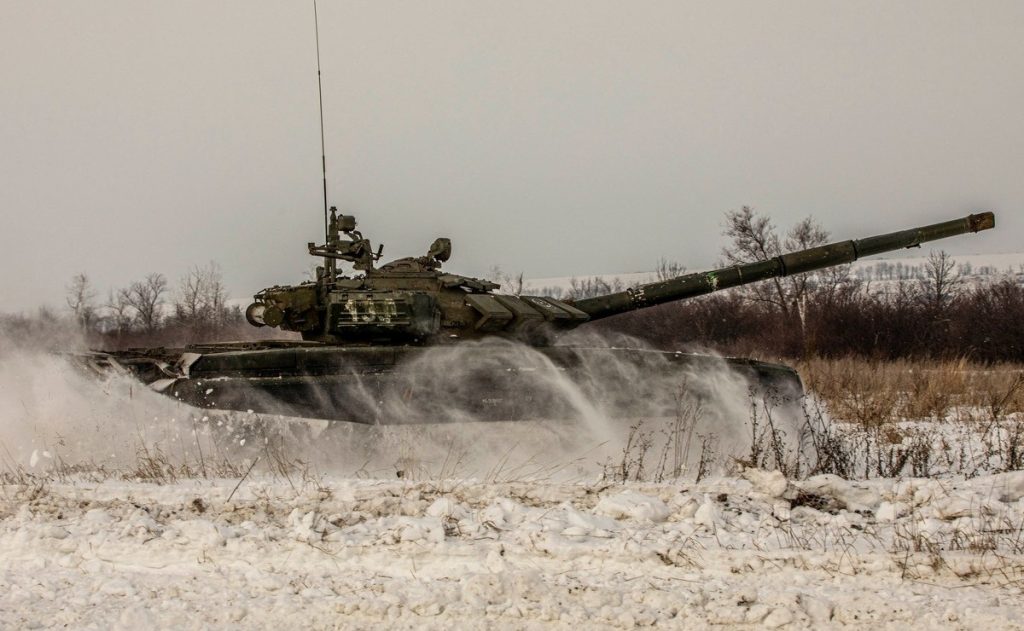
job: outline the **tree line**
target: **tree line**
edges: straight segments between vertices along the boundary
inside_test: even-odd
[[[153,345],[180,345],[218,340],[228,335],[233,339],[252,339],[249,328],[239,307],[228,304],[228,295],[219,265],[212,261],[206,265],[193,267],[172,287],[163,273],[152,272],[124,287],[111,290],[102,298],[86,272],[74,274],[66,286],[66,312],[43,307],[34,315],[0,315],[0,329],[11,338],[30,338],[48,345],[47,336],[55,336],[66,343],[69,322],[73,331],[90,345],[109,349]]]
[[[813,273],[775,279],[702,297],[617,316],[594,326],[631,334],[662,348],[711,348],[724,353],[786,358],[856,356],[875,359],[918,358],[966,358],[986,362],[1024,362],[1024,289],[1017,274],[970,276],[945,251],[932,252],[919,274],[883,282],[855,277],[847,264]],[[782,236],[769,218],[746,207],[726,214],[727,245],[722,250],[725,265],[764,260],[784,252],[827,244],[829,233],[808,217]]]
[[[814,273],[778,278],[697,298],[612,317],[589,326],[608,332],[625,333],[664,349],[710,349],[729,354],[792,358],[857,356],[878,359],[915,358],[968,358],[978,361],[1024,361],[1024,288],[1015,274],[972,275],[943,251],[933,253],[919,272],[896,275],[884,280],[852,274],[849,264]],[[67,286],[65,314],[43,308],[34,316],[0,315],[0,327],[10,336],[52,337],[56,326],[70,319],[91,345],[114,348],[289,336],[276,329],[249,327],[238,305],[229,306],[220,268],[214,262],[193,268],[172,288],[163,274],[151,273],[123,288],[110,290],[102,301],[86,273],[75,274]],[[721,266],[765,260],[783,253],[828,243],[830,234],[810,217],[781,233],[770,218],[745,207],[726,214]],[[553,287],[538,293],[569,300],[625,290],[619,281],[597,278],[573,279],[568,290]],[[507,293],[519,294],[524,286],[522,274],[508,275],[495,268],[491,275]],[[683,266],[661,258],[654,273],[659,281],[685,273]]]

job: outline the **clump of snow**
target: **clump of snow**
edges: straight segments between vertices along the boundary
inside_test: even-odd
[[[783,473],[777,470],[766,471],[756,468],[748,467],[743,471],[742,476],[746,480],[750,481],[756,491],[774,498],[782,497],[789,485],[788,481]]]
[[[824,474],[811,477],[805,480],[794,482],[795,487],[805,493],[813,494],[833,501],[838,508],[853,511],[874,511],[878,506],[881,500],[877,491],[867,485],[845,480],[836,475]]]
[[[627,518],[640,521],[657,522],[664,522],[672,513],[666,504],[657,498],[631,491],[625,491],[615,495],[605,496],[599,501],[595,508],[595,512],[619,519]]]
[[[717,528],[721,520],[721,514],[717,505],[708,494],[704,494],[704,499],[693,515],[693,522],[695,525],[702,526],[712,533],[717,532]]]

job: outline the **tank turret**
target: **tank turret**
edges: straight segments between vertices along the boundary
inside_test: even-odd
[[[245,316],[254,326],[273,326],[300,333],[305,340],[334,345],[441,344],[492,336],[512,338],[540,345],[550,342],[558,334],[592,320],[772,278],[813,271],[850,262],[862,257],[920,245],[934,240],[994,228],[994,214],[987,212],[916,228],[861,239],[843,241],[782,255],[767,260],[685,275],[676,278],[637,286],[621,292],[573,301],[537,296],[513,296],[496,293],[498,285],[490,281],[448,273],[440,269],[451,255],[451,242],[445,238],[436,239],[425,256],[399,259],[377,267],[383,248],[376,249],[357,230],[354,216],[339,215],[332,207],[326,245],[308,244],[309,253],[324,258],[324,265],[318,268],[316,281],[294,286],[275,286],[257,293]],[[338,273],[337,261],[350,262],[361,275],[346,276]]]
[[[425,256],[402,258],[375,267],[383,248],[373,251],[369,242],[357,231],[354,217],[339,214],[332,207],[327,242],[324,246],[308,244],[310,254],[324,258],[324,265],[318,268],[316,281],[294,286],[276,286],[258,292],[246,312],[247,320],[255,326],[275,326],[284,330],[299,332],[305,340],[337,345],[444,343],[493,335],[542,342],[550,331],[571,328],[588,320],[590,316],[566,302],[545,297],[508,296],[495,293],[499,286],[491,281],[448,273],[440,269],[451,255],[452,247],[449,238],[436,238]],[[338,260],[352,262],[361,275],[347,276],[338,273],[336,264]]]

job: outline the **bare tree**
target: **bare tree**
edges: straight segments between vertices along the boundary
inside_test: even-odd
[[[725,262],[730,265],[738,265],[751,262],[765,261],[785,253],[816,247],[827,243],[830,234],[811,217],[805,218],[790,229],[784,239],[780,239],[776,228],[767,216],[761,216],[745,205],[740,211],[727,211],[724,235],[730,238],[730,244],[722,250]],[[773,305],[786,317],[794,315],[803,301],[811,291],[825,285],[834,285],[845,281],[849,276],[849,265],[844,265],[817,272],[798,274],[782,278],[773,278],[769,282],[757,283],[747,286],[745,291],[748,298]]]
[[[918,280],[921,299],[934,315],[940,314],[955,302],[962,292],[963,278],[956,270],[956,263],[946,251],[931,251],[928,259],[924,265],[923,277]]]
[[[782,240],[779,236],[777,230],[769,217],[756,214],[751,207],[745,206],[738,211],[726,212],[726,228],[723,234],[730,238],[730,244],[721,251],[726,263],[732,265],[768,260],[784,253],[820,246],[828,242],[829,233],[811,217],[806,218],[792,227]],[[805,316],[807,299],[813,291],[824,289],[831,293],[849,277],[850,267],[845,265],[821,272],[803,273],[749,285],[740,290],[747,299],[766,304],[776,309],[788,326],[794,326],[802,347],[807,351]]]
[[[91,328],[96,318],[96,308],[94,302],[96,294],[87,275],[83,272],[72,277],[71,281],[66,287],[66,302],[79,326],[87,330]]]
[[[206,267],[206,280],[204,290],[204,302],[209,315],[208,320],[214,326],[219,327],[227,323],[229,315],[227,307],[227,293],[224,285],[220,268],[216,263],[212,262]]]
[[[226,305],[226,291],[223,284],[220,268],[215,262],[210,262],[206,267],[195,266],[180,281],[177,298],[174,306],[177,319],[195,328],[216,327],[224,324],[228,316]]]
[[[112,330],[119,336],[129,331],[135,318],[133,310],[127,299],[127,291],[122,289],[115,292],[112,289],[108,294],[108,299],[104,306],[106,311],[106,319],[108,323],[107,330]]]
[[[488,280],[499,284],[501,290],[506,293],[511,295],[518,296],[522,294],[524,287],[524,273],[520,271],[518,274],[510,274],[503,271],[500,266],[494,265],[490,270],[487,276]]]
[[[625,288],[621,279],[613,278],[610,282],[604,278],[595,275],[594,277],[581,279],[574,277],[570,279],[570,287],[565,296],[566,299],[577,300],[623,291]]]
[[[201,319],[202,312],[202,297],[203,293],[201,268],[195,267],[188,272],[180,281],[174,306],[176,316],[179,321],[194,323]]]
[[[738,265],[751,262],[768,260],[781,254],[780,240],[775,227],[768,217],[755,214],[751,207],[745,205],[738,211],[727,211],[726,216],[726,227],[723,234],[731,241],[722,251],[724,261],[730,265]],[[781,279],[775,278],[769,283],[760,283],[749,286],[743,291],[747,298],[772,305],[778,308],[784,317],[789,315],[792,306]]]
[[[123,301],[135,310],[135,318],[139,326],[147,332],[153,332],[159,327],[162,317],[160,308],[163,303],[162,297],[167,288],[167,281],[163,274],[157,273],[151,273],[142,281],[136,281],[127,289],[119,292]]]
[[[831,299],[839,288],[851,284],[852,264],[842,264],[815,271],[785,278],[783,285],[788,285],[789,290],[794,296],[800,306],[801,312],[808,296],[813,292],[819,292]],[[783,252],[790,252],[812,248],[828,243],[831,234],[811,217],[807,217],[791,228],[783,242]]]
[[[679,276],[686,272],[686,267],[678,262],[669,260],[663,257],[658,260],[655,271],[656,279],[660,281],[670,280]]]

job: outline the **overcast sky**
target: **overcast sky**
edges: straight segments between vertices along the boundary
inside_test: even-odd
[[[723,212],[749,204],[784,226],[812,214],[838,239],[865,236],[989,209],[997,212],[997,231],[941,243],[951,253],[1024,251],[1024,2],[824,2],[484,2],[479,0],[399,3],[321,1],[319,9],[330,202],[357,216],[365,236],[385,244],[385,258],[423,254],[437,235],[453,238],[452,271],[483,276],[493,264],[534,277],[650,270],[660,256],[704,269],[719,260]],[[312,262],[304,244],[324,238],[312,2],[0,1],[0,271],[3,311],[29,310],[42,302],[59,305],[71,275],[86,271],[103,294],[157,270],[176,282],[190,266],[217,260],[233,296],[243,297],[271,284],[299,282]]]

